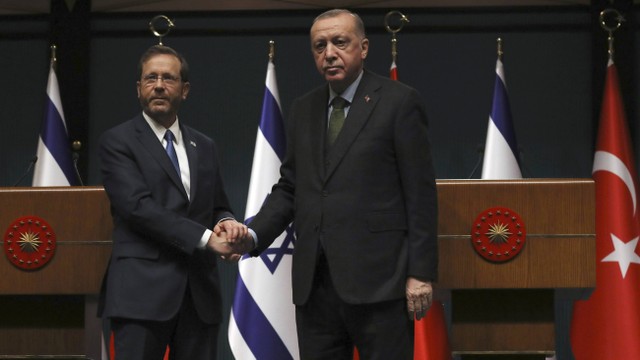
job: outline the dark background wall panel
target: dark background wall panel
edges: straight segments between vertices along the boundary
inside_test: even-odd
[[[5,85],[0,98],[0,120],[3,130],[0,136],[0,186],[11,186],[17,182],[36,152],[36,148],[45,105],[49,50],[48,42],[43,39],[0,39],[0,68],[2,68]],[[30,186],[32,177],[28,175],[20,184]]]
[[[496,37],[504,38],[504,63],[515,128],[522,155],[524,175],[528,177],[590,177],[597,121],[606,61],[605,32],[594,25],[592,13],[584,7],[554,8],[428,9],[402,10],[412,21],[398,34],[400,80],[418,89],[424,97],[431,125],[431,139],[438,178],[468,178],[480,155],[477,149],[484,146],[495,81]],[[225,181],[230,199],[238,217],[243,217],[257,127],[263,98],[269,40],[276,41],[276,71],[282,107],[285,117],[293,99],[323,82],[315,69],[309,48],[308,28],[317,11],[254,11],[250,12],[181,13],[167,14],[177,26],[163,41],[185,54],[191,66],[191,93],[180,114],[181,119],[215,139],[220,147]],[[133,14],[91,14],[90,74],[76,74],[90,78],[88,94],[61,94],[63,98],[88,96],[89,114],[85,122],[87,131],[81,170],[88,185],[101,184],[97,154],[98,138],[103,131],[130,118],[141,110],[136,97],[137,64],[140,54],[158,41],[148,31],[148,21],[157,14],[137,13]],[[5,90],[0,98],[0,119],[5,130],[0,133],[0,185],[9,186],[18,179],[35,153],[44,107],[49,57],[48,17],[4,17],[0,23],[0,65],[4,70]],[[389,9],[361,11],[372,43],[366,67],[387,75],[390,63],[390,35],[383,29],[383,17]],[[634,141],[637,145],[640,134],[634,114],[639,110],[633,91],[640,81],[638,72],[625,72],[630,51],[637,58],[640,42],[633,36],[630,45],[623,36],[615,45],[626,50],[621,52],[620,80],[626,82],[626,103]],[[235,286],[236,265],[221,264],[227,318]],[[220,337],[222,358],[230,359],[224,323]],[[75,78],[60,78],[60,82],[74,82]],[[625,31],[637,33],[635,26]],[[22,184],[30,185],[30,175]],[[479,168],[473,177],[481,176]]]

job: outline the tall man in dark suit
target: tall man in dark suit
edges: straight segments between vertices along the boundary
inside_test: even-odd
[[[188,65],[185,59],[168,46],[153,46],[144,53],[139,64],[140,77],[137,83],[137,93],[144,112],[104,133],[100,142],[100,157],[104,186],[110,200],[114,223],[112,255],[103,285],[100,314],[110,319],[115,338],[116,360],[161,360],[168,344],[173,359],[196,360],[210,360],[216,357],[217,335],[221,318],[221,302],[216,254],[227,255],[233,250],[224,237],[220,237],[211,230],[222,221],[227,232],[219,234],[232,239],[246,235],[246,227],[234,220],[223,186],[216,147],[210,138],[179,121],[177,115],[181,102],[186,99],[190,89]]]
[[[263,207],[249,225],[257,247],[250,254],[256,257],[293,221],[297,237],[293,259],[293,300],[296,305],[296,321],[302,359],[351,359],[353,346],[357,347],[362,359],[413,359],[413,318],[421,318],[432,303],[432,282],[437,278],[437,198],[424,105],[416,91],[400,83],[374,74],[364,69],[363,63],[369,48],[362,21],[357,15],[345,10],[331,10],[317,17],[310,30],[311,48],[318,69],[328,83],[299,98],[293,103],[288,120],[288,144],[286,157],[281,168],[281,177]]]

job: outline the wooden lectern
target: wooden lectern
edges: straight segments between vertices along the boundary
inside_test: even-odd
[[[439,215],[439,288],[450,290],[451,310],[451,347],[453,352],[466,358],[479,355],[508,355],[512,358],[518,355],[531,354],[542,357],[555,351],[554,302],[554,290],[567,289],[594,288],[596,283],[595,222],[595,206],[594,183],[589,179],[525,179],[521,180],[438,180]],[[472,226],[478,214],[491,207],[506,207],[516,212],[526,224],[526,242],[518,256],[504,263],[493,263],[478,255],[471,244]]]
[[[102,187],[34,187],[30,188],[0,188],[0,224],[3,236],[3,246],[6,245],[5,235],[7,230],[16,219],[28,216],[35,216],[46,221],[54,231],[57,239],[55,252],[48,263],[38,270],[25,270],[13,265],[10,259],[3,253],[0,262],[0,355],[32,355],[53,358],[57,355],[65,355],[65,359],[71,355],[100,359],[100,321],[96,317],[96,300],[111,251],[111,237],[112,223],[107,196]]]

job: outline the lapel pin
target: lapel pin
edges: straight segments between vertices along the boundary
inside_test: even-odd
[[[368,102],[366,103],[370,102],[371,98],[367,95],[365,95],[364,100],[365,98],[365,102]]]
[[[194,141],[190,141],[190,144],[194,147],[196,147],[196,143]]]

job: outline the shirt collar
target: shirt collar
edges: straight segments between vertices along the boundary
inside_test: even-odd
[[[354,82],[347,87],[341,94],[337,94],[331,87],[329,87],[330,91],[328,104],[330,104],[336,96],[340,96],[346,100],[351,104],[355,95],[357,89],[362,78],[364,71],[361,71],[359,75]]]
[[[179,123],[178,117],[176,115],[176,121],[172,124],[170,128],[166,129],[166,128],[155,121],[144,112],[141,112],[145,120],[149,125],[154,133],[162,143],[163,139],[167,130],[171,130],[174,135],[175,141],[178,145],[182,139]]]

